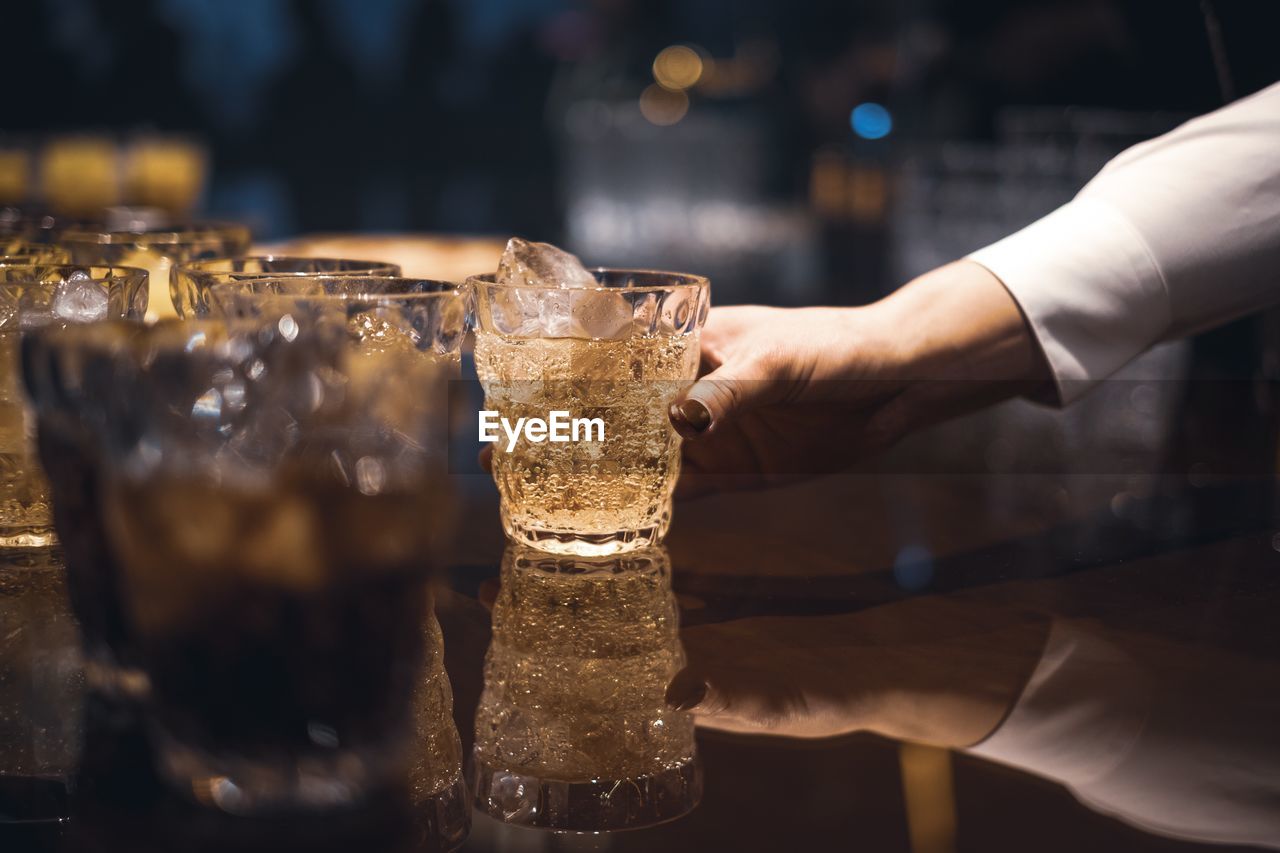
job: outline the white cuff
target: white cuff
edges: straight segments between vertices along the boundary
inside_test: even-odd
[[[967,257],[995,274],[1022,309],[1047,359],[1062,403],[1070,402],[1163,338],[1171,323],[1171,305],[1163,278],[1143,239],[1123,215],[1108,203],[1091,198],[1078,198],[1023,229]]]
[[[1152,687],[1147,676],[1128,655],[1079,626],[1055,620],[1039,665],[1006,720],[992,735],[969,751],[973,754],[1051,778],[1071,787],[1085,785],[1104,776],[1124,759],[1144,727],[1150,707]]]

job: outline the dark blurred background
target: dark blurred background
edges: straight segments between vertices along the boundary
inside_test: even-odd
[[[688,268],[713,275],[720,303],[755,299],[782,304],[861,301],[1028,222],[1067,199],[1117,150],[1280,78],[1280,4],[1253,0],[845,0],[128,0],[43,0],[9,4],[4,13],[11,105],[0,120],[0,203],[52,204],[72,190],[100,203],[136,202],[129,190],[180,172],[179,187],[149,193],[193,214],[246,220],[263,241],[320,231],[418,231],[525,236],[564,243],[592,262]],[[92,161],[106,149],[132,154],[119,178],[97,174]]]

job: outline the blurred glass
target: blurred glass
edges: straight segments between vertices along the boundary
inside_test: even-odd
[[[0,264],[70,264],[70,254],[66,249],[47,243],[32,242],[23,237],[0,237]]]
[[[100,218],[88,219],[54,213],[38,205],[25,204],[20,206],[13,205],[0,208],[0,241],[21,241],[26,244],[37,245],[58,245],[58,239],[64,231],[73,229],[82,230],[109,230],[102,227]]]
[[[118,145],[112,137],[85,134],[53,137],[45,141],[42,153],[40,181],[43,200],[57,213],[87,217],[95,216],[106,207],[119,203],[121,199]]]
[[[252,321],[225,323],[98,324],[32,335],[33,386],[42,387],[41,364],[78,364],[99,405],[78,397],[90,423],[103,423],[97,451],[89,454],[109,550],[114,559],[125,630],[151,685],[147,709],[160,768],[167,779],[193,799],[237,814],[353,804],[381,789],[407,768],[413,694],[419,684],[430,601],[425,576],[438,557],[448,496],[442,423],[447,379],[455,375],[465,311],[447,312],[448,295],[436,294],[432,344],[421,349],[371,345],[352,332],[345,313],[299,300]],[[411,312],[379,314],[386,336],[420,334]]]
[[[99,263],[140,267],[150,273],[153,284],[147,311],[148,320],[176,316],[176,310],[170,295],[164,292],[163,283],[170,281],[170,267],[176,264],[211,258],[239,257],[247,253],[250,246],[250,233],[246,226],[229,223],[193,223],[184,225],[137,231],[107,231],[73,228],[64,231],[58,241],[70,250],[76,263]]]
[[[129,204],[156,207],[175,217],[189,216],[198,203],[206,182],[207,154],[204,148],[194,140],[179,136],[151,134],[138,137],[128,144],[124,158],[124,195]]]
[[[242,258],[220,258],[175,265],[171,270],[170,287],[172,300],[179,316],[185,318],[210,316],[211,310],[208,303],[210,289],[217,284],[264,279],[283,279],[315,276],[398,277],[402,274],[399,266],[379,261],[355,260],[350,259],[277,256],[254,256]]]
[[[81,743],[81,710],[84,688],[74,621],[67,607],[64,566],[53,549],[0,550],[0,720],[0,823],[65,820],[68,814],[67,788],[78,761]]]
[[[90,322],[107,318],[141,318],[147,297],[147,273],[131,268],[38,264],[0,263],[0,547],[25,547],[50,545],[54,540],[48,485],[36,462],[33,416],[20,389],[19,340],[24,333],[43,326]]]
[[[686,663],[678,632],[678,615],[666,549],[652,548],[613,558],[559,558],[512,543],[504,554],[500,590],[492,612],[492,639],[485,663],[484,687],[476,717],[475,761],[477,808],[502,822],[558,830],[596,832],[638,828],[672,820],[694,809],[701,797],[702,780],[691,712],[673,710],[664,701],[669,682]]]
[[[32,194],[33,183],[32,158],[29,150],[25,145],[3,140],[0,144],[0,205],[17,205],[28,201]]]

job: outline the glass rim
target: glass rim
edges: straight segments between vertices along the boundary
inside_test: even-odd
[[[513,289],[542,292],[553,291],[618,293],[664,292],[684,289],[704,292],[709,290],[710,282],[708,277],[696,274],[654,269],[600,267],[586,268],[589,273],[603,273],[622,276],[664,276],[680,280],[672,283],[665,284],[612,287],[607,286],[562,288],[550,285],[504,284],[495,281],[496,273],[475,274],[467,278],[467,283],[479,289]]]
[[[0,254],[0,264],[7,266],[29,266],[38,265],[42,266],[57,265],[70,265],[70,260],[58,260],[58,258],[67,258],[69,253],[63,250],[55,250],[45,254],[38,253],[22,254]]]
[[[171,269],[183,273],[215,276],[224,275],[251,276],[255,280],[275,278],[286,279],[297,277],[347,277],[356,278],[371,277],[402,278],[400,265],[391,262],[339,257],[265,254],[230,256],[203,259],[174,264]],[[208,268],[212,265],[250,261],[297,261],[339,263],[355,265],[364,265],[348,270],[335,270],[319,272],[295,271],[286,270],[265,272],[242,271]]]
[[[152,244],[172,245],[230,236],[250,239],[249,227],[239,223],[219,221],[198,221],[160,226],[153,229],[129,230],[112,230],[75,227],[70,227],[60,233],[59,240],[68,242],[100,244],[104,245],[132,243],[142,240]]]
[[[76,272],[88,272],[90,280],[100,282],[114,279],[123,280],[146,280],[149,276],[149,272],[141,268],[129,266],[102,264],[79,264],[68,262],[45,262],[35,261],[12,262],[0,258],[0,271],[30,269],[44,273],[57,272],[61,274]],[[0,278],[0,285],[25,284],[52,284],[35,278],[28,282],[20,281],[5,281]]]
[[[279,297],[338,303],[342,302],[381,301],[414,301],[466,296],[468,285],[443,280],[398,276],[300,274],[286,277],[263,276],[239,281],[219,281],[209,287],[210,295],[220,300],[227,296],[254,299]],[[365,279],[374,279],[380,282],[440,285],[439,289],[427,291],[360,291],[344,293],[295,293],[275,291],[255,291],[247,289],[241,285],[259,286],[275,283],[293,285],[311,281],[357,281]]]
[[[54,242],[43,243],[28,239],[22,234],[16,234],[7,235],[8,240],[16,244],[16,248],[0,252],[0,256],[9,257],[19,257],[30,254],[39,254],[43,252],[67,252],[67,249]],[[6,238],[0,237],[0,241]]]
[[[93,353],[113,361],[134,362],[145,360],[154,352],[188,352],[224,345],[239,328],[253,328],[262,324],[236,319],[199,318],[187,319],[168,317],[155,322],[147,322],[141,318],[110,316],[94,322],[44,325],[23,331],[23,347],[52,353],[79,352]]]

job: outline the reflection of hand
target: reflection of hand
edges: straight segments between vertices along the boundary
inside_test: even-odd
[[[684,449],[687,475],[680,486],[685,494],[716,487],[745,487],[776,484],[801,476],[843,469],[860,457],[882,449],[910,430],[1026,390],[1048,374],[1015,302],[995,277],[974,262],[959,262],[931,272],[875,304],[866,307],[781,309],[752,306],[713,309],[702,333],[703,377],[670,407],[672,424],[688,440]]]
[[[802,737],[824,737],[867,730],[890,737],[948,746],[972,746],[992,731],[1015,701],[1040,656],[1048,621],[998,609],[933,596],[838,616],[753,618],[691,627],[681,632],[689,663],[672,681],[667,700],[676,707],[694,708],[700,726],[728,731]]]

